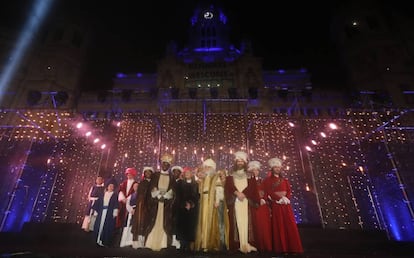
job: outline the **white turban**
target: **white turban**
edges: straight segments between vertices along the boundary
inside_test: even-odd
[[[238,151],[234,153],[234,159],[237,160],[242,160],[247,163],[247,153],[242,151]]]
[[[270,167],[270,168],[277,167],[282,167],[282,160],[278,158],[273,158],[269,160],[268,163]]]
[[[261,163],[258,161],[250,161],[248,164],[248,169],[246,170],[250,171],[254,169],[256,169],[260,170],[261,166]]]
[[[206,159],[203,163],[203,166],[208,166],[213,168],[213,170],[216,170],[216,164],[213,160],[209,158],[210,159]]]
[[[146,167],[148,166],[142,168],[144,169],[142,170],[143,172],[147,170],[150,170],[151,172],[155,172],[154,171],[153,167]]]
[[[171,169],[171,171],[176,170],[176,169],[180,171],[181,172],[183,172],[183,168],[180,166],[173,166]]]

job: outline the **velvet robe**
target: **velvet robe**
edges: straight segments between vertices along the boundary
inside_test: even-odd
[[[139,184],[137,192],[137,196],[135,206],[135,211],[132,220],[132,228],[131,230],[133,234],[133,241],[137,241],[138,240],[138,236],[140,235],[144,236],[145,234],[145,214],[147,211],[147,206],[144,204],[147,202],[145,202],[150,181],[145,179],[139,183]]]
[[[227,211],[227,206],[225,201],[221,202],[223,214],[221,214],[223,217],[224,236],[220,236],[219,223],[219,210],[215,205],[217,182],[219,178],[219,174],[210,175],[199,181],[200,204],[197,227],[195,245],[195,251],[220,251],[229,248],[229,223]],[[220,241],[221,237],[224,238],[224,246],[221,246]]]
[[[238,249],[240,245],[237,226],[235,215],[235,209],[234,207],[236,199],[236,195],[234,193],[237,189],[234,183],[234,180],[232,175],[226,177],[225,188],[225,196],[228,209],[229,223],[229,244],[230,250],[234,251]],[[258,190],[256,182],[254,178],[248,178],[247,181],[248,183],[246,188],[242,191],[248,200],[249,201],[248,220],[248,242],[254,246],[255,246],[256,242],[255,236],[256,220],[255,216],[257,207],[258,207],[260,199]]]
[[[183,242],[189,243],[195,241],[196,228],[198,216],[199,202],[200,195],[198,191],[198,184],[195,180],[191,180],[191,182],[187,182],[185,178],[177,181],[177,185],[176,190],[177,194],[176,203],[175,207],[177,208],[176,231],[177,239]],[[191,204],[190,205],[190,209],[185,208],[187,203]]]
[[[256,237],[256,246],[259,251],[264,252],[272,252],[272,234],[271,213],[269,204],[267,200],[264,196],[264,192],[261,178],[256,178],[257,187],[258,187],[260,199],[265,199],[266,203],[259,205],[255,211],[256,223],[255,231]]]
[[[275,194],[275,192],[286,191],[286,197],[291,201],[291,188],[288,179],[282,177],[278,177],[271,175],[265,179],[263,183],[263,188],[266,199],[271,200],[272,220],[273,249],[274,253],[303,253],[303,249],[300,237],[291,204],[279,204],[275,202],[282,198]]]
[[[156,198],[152,198],[151,193],[152,189],[158,188],[158,184],[161,174],[160,172],[155,172],[152,176],[147,190],[146,197],[146,205],[147,211],[145,215],[145,220],[144,231],[146,239],[153,228],[155,224],[158,211],[158,204],[159,200]],[[173,198],[169,200],[164,200],[163,227],[167,235],[167,247],[171,246],[172,240],[172,233],[174,217],[173,205],[175,200],[175,188],[176,182],[170,172],[167,176],[169,176],[169,183],[168,187],[166,191],[172,190],[174,194]]]
[[[126,203],[120,201],[119,204],[119,212],[116,223],[116,227],[118,228],[122,228],[126,225],[128,213],[126,209]],[[127,198],[134,192],[133,185],[136,181],[134,180],[129,190],[127,192],[127,186],[128,180],[124,180],[119,186],[119,192],[121,192],[124,194],[125,198]]]
[[[104,207],[104,195],[95,202],[92,208],[98,213],[94,227],[94,233],[95,241],[97,240],[100,226],[102,218],[103,210],[106,209],[107,211],[106,215],[104,219],[104,225],[100,237],[100,241],[101,239],[103,245],[108,247],[112,246],[115,236],[116,218],[113,217],[113,213],[115,209],[118,209],[118,192],[114,191],[110,199],[107,207]]]

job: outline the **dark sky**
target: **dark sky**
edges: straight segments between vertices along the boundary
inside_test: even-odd
[[[124,0],[110,1],[82,0],[54,0],[49,15],[53,17],[79,17],[87,22],[94,30],[96,35],[93,50],[89,52],[90,61],[87,67],[88,74],[95,78],[88,81],[90,85],[102,83],[102,87],[108,87],[108,81],[118,72],[130,73],[141,72],[155,72],[157,61],[164,56],[166,45],[170,40],[175,40],[180,48],[184,47],[188,36],[187,31],[190,25],[190,19],[198,2],[194,0],[172,1],[155,1]],[[263,58],[263,69],[292,69],[306,68],[312,73],[316,83],[329,84],[329,80],[339,75],[336,55],[329,34],[332,11],[338,1],[255,1],[218,0],[212,1],[215,6],[220,6],[227,15],[231,30],[231,39],[235,46],[239,48],[241,39],[251,39],[253,50],[255,55]],[[14,0],[2,5],[0,22],[5,25],[10,25],[18,28],[28,13],[33,0]]]

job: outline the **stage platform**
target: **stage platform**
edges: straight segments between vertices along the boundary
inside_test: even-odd
[[[397,242],[388,240],[385,232],[379,231],[371,232],[355,230],[344,230],[324,229],[317,227],[299,227],[300,232],[305,252],[301,255],[289,255],[266,253],[255,253],[247,254],[227,252],[215,253],[183,253],[177,250],[171,249],[155,252],[144,249],[136,250],[130,247],[121,248],[117,247],[99,247],[94,243],[91,233],[87,233],[81,230],[79,225],[63,223],[26,223],[21,232],[17,233],[4,232],[0,234],[0,257],[167,257],[171,258],[178,257],[192,257],[196,258],[221,257],[266,257],[270,258],[277,257],[316,258],[380,258],[391,257],[410,258],[414,257],[414,242]]]

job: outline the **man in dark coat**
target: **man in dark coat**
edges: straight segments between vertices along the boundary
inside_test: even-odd
[[[175,197],[175,185],[176,183],[174,178],[170,172],[170,169],[173,158],[170,154],[166,154],[161,157],[161,170],[154,173],[151,179],[147,193],[146,204],[147,204],[148,212],[146,216],[147,226],[146,233],[146,240],[145,247],[155,251],[160,251],[160,250],[171,246],[172,242],[173,216],[174,215],[173,208]]]

